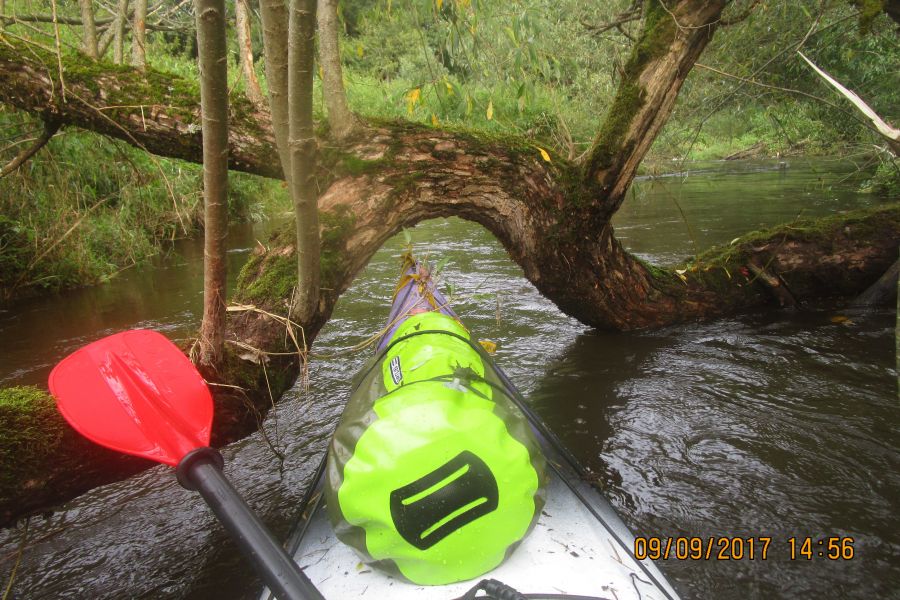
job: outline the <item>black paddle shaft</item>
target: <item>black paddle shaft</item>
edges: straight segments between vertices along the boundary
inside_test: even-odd
[[[186,455],[178,466],[176,472],[182,487],[199,492],[217,518],[237,543],[241,550],[251,562],[266,584],[279,600],[326,600],[285,551],[225,477],[222,471],[222,457],[216,450],[209,448],[199,448]]]

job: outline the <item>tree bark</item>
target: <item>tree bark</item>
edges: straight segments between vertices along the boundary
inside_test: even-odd
[[[356,121],[348,106],[343,80],[340,56],[337,11],[338,0],[319,0],[317,14],[319,37],[319,55],[322,72],[323,92],[331,134],[338,140],[343,140],[352,134]]]
[[[895,299],[896,290],[900,276],[900,259],[897,259],[879,279],[862,293],[854,299],[851,305],[855,307],[869,307],[891,305]]]
[[[124,60],[124,50],[125,34],[128,11],[129,0],[118,0],[117,10],[115,19],[112,25],[114,29],[113,50],[113,62],[116,64],[123,64]]]
[[[228,105],[227,66],[224,0],[194,0],[199,58],[203,152],[204,223],[204,305],[199,337],[199,364],[209,368],[216,368],[223,359],[226,301],[226,260],[228,157]]]
[[[289,141],[291,174],[290,182],[295,218],[297,267],[298,280],[292,314],[301,322],[306,322],[315,314],[318,304],[320,269],[319,229],[317,201],[318,194],[315,179],[316,142],[313,128],[312,103],[316,13],[316,0],[291,0],[289,18],[288,79]]]
[[[245,84],[246,95],[255,105],[262,106],[265,102],[254,67],[251,31],[250,12],[247,0],[236,0],[235,6],[236,24],[236,29],[240,61],[240,66]]]
[[[133,19],[132,36],[132,65],[141,70],[146,69],[146,28],[147,6],[147,0],[135,0],[135,7]]]
[[[653,0],[645,2],[642,28],[624,68],[624,73],[615,98],[594,142],[585,171],[585,183],[593,187],[593,194],[599,209],[591,217],[592,222],[608,220],[619,207],[640,163],[670,115],[681,87],[698,58],[712,37],[726,4],[725,0],[682,0],[677,2]]]
[[[82,47],[84,52],[89,56],[95,59],[98,58],[98,41],[96,27],[94,21],[94,13],[92,4],[92,0],[79,0],[82,19]]]
[[[274,140],[278,150],[272,149],[262,156],[271,164],[274,154],[278,156],[281,172],[290,187],[290,153],[288,147],[289,118],[288,113],[288,13],[284,0],[260,0],[260,13],[263,30],[264,51],[266,58],[266,72],[271,120],[270,130],[274,130]]]

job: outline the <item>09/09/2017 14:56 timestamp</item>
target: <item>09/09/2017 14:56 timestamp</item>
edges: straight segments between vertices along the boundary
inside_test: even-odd
[[[776,559],[801,560],[825,559],[830,560],[851,560],[854,556],[854,538],[833,536],[821,538],[805,537],[791,537],[772,546],[773,538],[769,536],[741,537],[724,536],[714,537],[635,537],[634,550],[636,559],[665,560],[672,559],[685,560],[767,560],[771,557]]]

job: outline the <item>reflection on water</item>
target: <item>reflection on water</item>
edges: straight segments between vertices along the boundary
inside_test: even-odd
[[[663,565],[686,598],[809,597],[857,598],[890,597],[900,585],[900,420],[896,405],[892,310],[848,315],[849,320],[835,325],[828,307],[749,315],[637,334],[594,333],[562,314],[535,291],[497,243],[481,228],[455,219],[425,223],[412,232],[419,253],[451,258],[444,278],[455,286],[458,310],[476,336],[499,342],[497,359],[555,431],[596,474],[597,480],[637,534],[663,536],[770,536],[773,540],[766,561],[668,561]],[[16,597],[252,598],[258,582],[197,497],[178,488],[170,471],[160,466],[132,479],[89,492],[48,518],[33,518],[14,590]],[[308,395],[297,387],[287,394],[266,424],[267,434],[287,457],[282,467],[258,433],[225,449],[228,475],[282,536],[347,397],[349,380],[368,355],[339,352],[380,328],[397,273],[401,240],[395,238],[382,248],[343,299],[316,343],[316,352],[339,355],[314,362]],[[833,165],[792,166],[719,166],[705,174],[643,183],[616,218],[617,231],[632,249],[658,262],[674,262],[711,243],[725,242],[754,227],[788,221],[800,214],[825,214],[873,202],[838,181]],[[0,314],[4,348],[0,382],[38,381],[61,355],[88,340],[124,327],[147,326],[185,337],[196,324],[202,283],[197,246],[183,245],[175,255],[175,267],[137,272],[111,285],[81,292],[56,301],[35,301]],[[848,562],[788,560],[788,536],[854,536],[856,557]],[[0,584],[13,565],[21,530],[0,533]],[[239,246],[247,249],[255,243],[249,234]]]

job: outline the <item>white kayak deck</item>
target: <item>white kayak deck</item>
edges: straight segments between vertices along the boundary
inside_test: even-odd
[[[345,600],[364,598],[400,600],[451,600],[461,596],[483,578],[496,579],[524,594],[539,593],[583,595],[619,600],[663,600],[675,596],[671,589],[668,595],[659,589],[604,525],[598,520],[561,479],[553,475],[547,490],[547,502],[535,527],[507,560],[497,568],[475,580],[435,587],[412,584],[391,576],[362,563],[355,552],[335,537],[322,501],[293,557],[326,598]],[[632,544],[630,537],[623,543]]]

